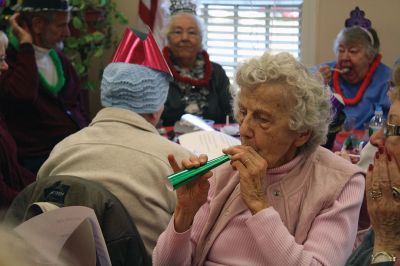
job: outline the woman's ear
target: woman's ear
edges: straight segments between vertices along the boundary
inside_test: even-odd
[[[155,126],[157,125],[160,120],[160,118],[164,108],[160,109],[162,110],[152,113],[141,114],[147,121]]]
[[[298,135],[295,141],[295,143],[296,147],[300,147],[306,143],[309,139],[311,136],[311,131],[309,130],[308,130],[298,133]]]

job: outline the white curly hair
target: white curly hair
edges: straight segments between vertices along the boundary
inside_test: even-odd
[[[276,86],[273,88],[281,88],[285,90],[285,95],[291,95],[296,102],[289,111],[289,129],[299,132],[311,131],[310,139],[299,149],[300,152],[309,153],[313,151],[320,145],[326,142],[326,137],[329,124],[331,120],[331,111],[330,92],[324,86],[322,80],[310,73],[308,69],[290,54],[285,52],[274,54],[266,52],[261,56],[253,58],[240,65],[236,73],[236,82],[242,90],[254,90],[263,84],[280,84],[284,86]],[[240,91],[239,89],[234,100],[234,115],[238,118]]]

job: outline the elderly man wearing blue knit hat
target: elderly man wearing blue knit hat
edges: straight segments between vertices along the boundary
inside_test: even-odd
[[[104,107],[117,107],[129,110],[144,115],[149,122],[155,126],[158,122],[161,114],[168,94],[169,78],[167,74],[141,65],[125,63],[111,63],[105,68],[101,85],[101,102]]]
[[[159,120],[163,110],[168,91],[170,75],[160,67],[152,65],[148,67],[145,60],[132,65],[132,61],[124,62],[114,60],[104,70],[101,86],[101,102],[104,107],[96,116],[88,127],[66,138],[57,145],[39,171],[38,178],[54,175],[72,175],[100,182],[122,202],[136,226],[144,242],[147,252],[151,254],[159,235],[166,227],[175,208],[176,200],[174,193],[168,190],[162,180],[173,172],[168,162],[167,155],[171,153],[178,155],[181,159],[189,157],[191,152],[159,135],[155,126]],[[161,63],[163,59],[157,45],[149,54],[159,53]],[[146,41],[153,37],[148,35]]]

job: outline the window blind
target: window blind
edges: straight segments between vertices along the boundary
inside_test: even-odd
[[[205,22],[206,32],[203,43],[212,60],[222,65],[227,73],[228,77],[232,80],[237,64],[241,61],[251,57],[260,55],[267,50],[275,53],[285,51],[290,53],[299,59],[301,50],[301,11],[303,0],[276,0],[272,1],[250,0],[238,0],[234,1],[224,0],[200,0],[200,15]]]

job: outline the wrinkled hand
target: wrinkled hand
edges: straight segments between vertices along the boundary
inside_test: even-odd
[[[321,74],[323,78],[324,82],[326,85],[329,84],[330,80],[331,80],[332,76],[331,68],[327,65],[325,65],[320,67],[319,71]]]
[[[193,221],[195,215],[200,208],[207,200],[208,193],[210,185],[208,179],[212,176],[213,172],[208,172],[176,190],[177,200],[177,204],[175,210],[174,216],[175,230],[178,232],[183,232],[190,228]],[[171,166],[175,173],[180,171],[184,169],[188,169],[201,166],[206,163],[208,159],[206,155],[200,155],[199,157],[193,156],[188,159],[182,161],[182,169],[178,164],[175,159],[173,155],[169,155],[168,160]]]
[[[11,16],[10,21],[11,28],[14,34],[18,39],[20,43],[20,44],[25,43],[32,43],[33,41],[32,36],[26,23],[22,22],[22,24],[21,26],[18,22],[19,13],[15,13],[15,14]]]
[[[231,164],[233,168],[239,171],[241,195],[245,203],[253,214],[254,214],[263,209],[269,207],[265,193],[265,179],[267,166],[267,162],[250,146],[238,145],[239,146],[234,146],[224,149],[224,153],[231,155]]]
[[[380,147],[375,158],[373,167],[371,164],[368,170],[366,182],[367,204],[372,226],[375,232],[375,243],[374,250],[379,251],[385,250],[386,251],[395,254],[400,252],[400,195],[396,198],[393,193],[393,187],[400,188],[400,171],[399,164],[394,157],[387,153],[383,147]],[[372,194],[377,195],[373,199]]]

